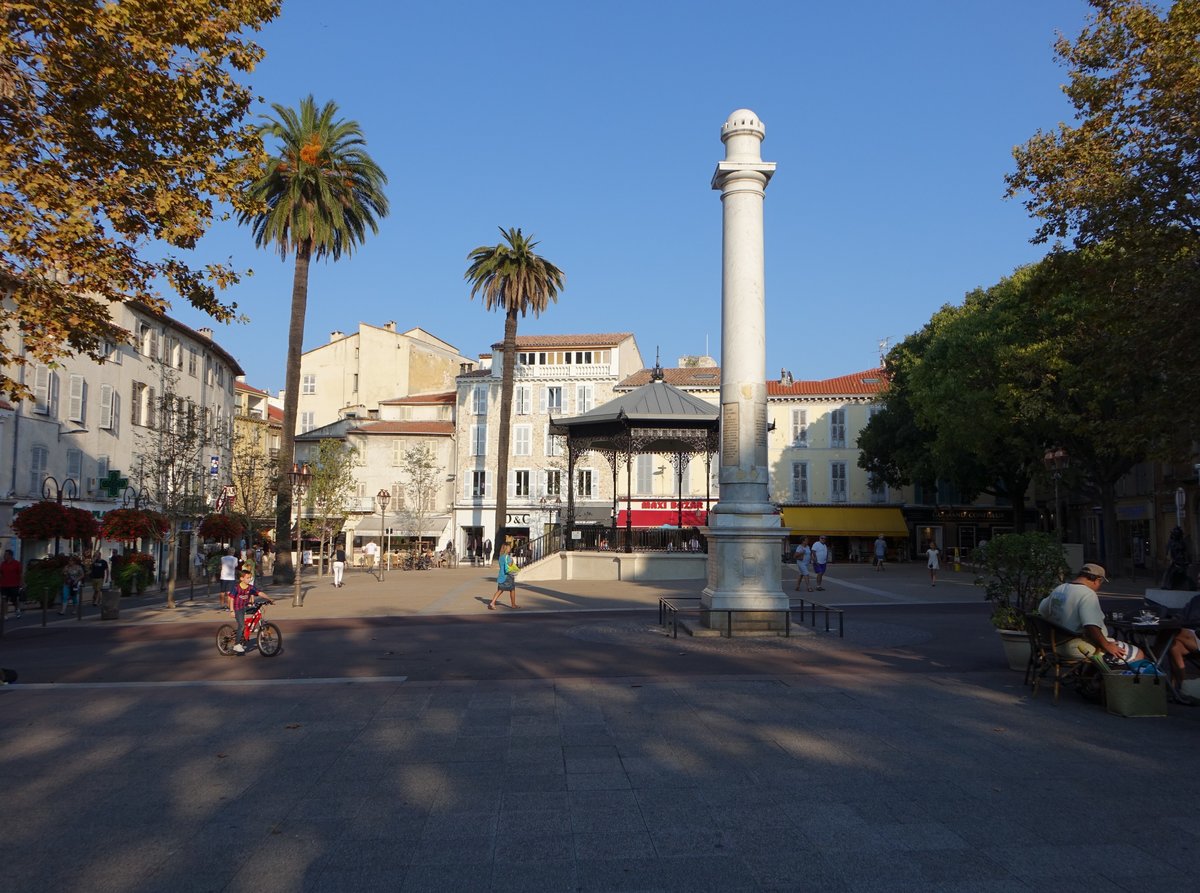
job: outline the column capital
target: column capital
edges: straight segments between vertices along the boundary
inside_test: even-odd
[[[712,178],[711,185],[713,190],[723,190],[728,182],[741,179],[761,179],[761,189],[764,191],[776,169],[776,162],[742,162],[720,161],[717,165]]]

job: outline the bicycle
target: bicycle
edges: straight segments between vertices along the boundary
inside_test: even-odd
[[[282,651],[282,633],[277,625],[263,620],[263,607],[271,602],[264,599],[256,599],[252,608],[247,610],[244,620],[245,639],[250,646],[257,645],[259,652],[265,657],[277,656]],[[219,652],[226,656],[235,654],[234,646],[239,642],[237,632],[233,624],[225,623],[217,630],[216,645]]]

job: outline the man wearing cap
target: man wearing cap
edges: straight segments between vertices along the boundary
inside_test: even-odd
[[[1089,657],[1097,650],[1128,661],[1140,660],[1142,654],[1135,646],[1107,637],[1104,615],[1097,594],[1102,583],[1107,581],[1105,569],[1098,564],[1088,563],[1083,565],[1073,581],[1059,585],[1038,605],[1038,612],[1042,617],[1057,626],[1072,632],[1076,635],[1059,646],[1060,652],[1069,657]]]

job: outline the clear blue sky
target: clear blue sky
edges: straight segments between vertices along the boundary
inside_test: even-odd
[[[312,266],[305,350],[362,321],[423,327],[473,358],[502,337],[502,317],[469,300],[463,274],[470,249],[499,241],[498,227],[518,226],[538,237],[542,254],[566,272],[566,291],[544,316],[521,320],[521,334],[633,331],[648,365],[660,347],[665,366],[692,352],[720,356],[721,203],[709,180],[723,153],[719,127],[736,107],[752,108],[767,126],[763,157],[779,164],[766,198],[767,375],[786,367],[798,378],[827,378],[873,366],[883,336],[895,342],[921,327],[935,310],[1041,256],[1045,249],[1028,243],[1033,227],[1020,202],[1002,198],[1013,146],[1071,116],[1051,46],[1057,31],[1076,36],[1090,7],[1082,0],[861,0],[852,4],[765,0],[747,5],[691,0],[394,3],[389,0],[285,0],[282,16],[258,37],[268,54],[250,80],[265,102],[295,105],[309,92],[361,124],[371,153],[389,177],[390,217],[354,256]],[[283,386],[292,261],[254,249],[249,230],[228,222],[215,227],[201,249],[256,273],[229,293],[252,322],[215,329],[217,340],[239,359],[253,385],[274,390]],[[173,314],[193,327],[206,324],[202,316],[177,304]]]

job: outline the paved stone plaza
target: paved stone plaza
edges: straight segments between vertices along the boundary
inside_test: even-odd
[[[1200,835],[1191,806],[1200,790],[1194,771],[1200,710],[1172,706],[1168,719],[1120,719],[1067,693],[1056,707],[1045,692],[1032,701],[986,631],[986,610],[965,573],[939,584],[934,605],[921,567],[898,567],[883,575],[846,565],[831,575],[827,597],[848,606],[846,639],[808,634],[789,641],[668,640],[660,634],[647,592],[625,583],[589,597],[584,583],[522,594],[528,612],[486,612],[476,600],[492,593],[481,569],[355,577],[343,591],[307,583],[306,607],[272,609],[285,634],[285,653],[276,660],[220,658],[210,644],[219,615],[204,599],[170,614],[152,605],[123,608],[120,628],[88,620],[9,628],[0,653],[23,671],[22,683],[0,691],[0,783],[4,792],[4,889],[18,891],[727,890],[1194,890]],[[401,645],[419,638],[434,655],[461,653],[461,678],[413,678],[420,665]],[[325,650],[324,627],[339,628],[343,648]],[[511,670],[489,669],[501,650]]]

